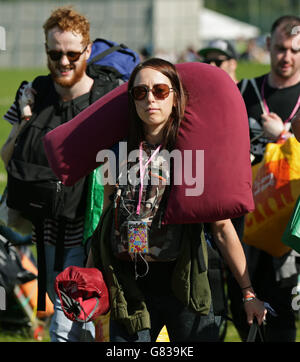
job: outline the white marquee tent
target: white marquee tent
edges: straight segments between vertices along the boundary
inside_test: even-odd
[[[258,28],[254,26],[227,16],[208,9],[202,8],[199,12],[199,20],[198,35],[200,40],[204,43],[217,38],[221,38],[229,40],[235,40],[240,38],[247,39],[258,37],[260,32]]]

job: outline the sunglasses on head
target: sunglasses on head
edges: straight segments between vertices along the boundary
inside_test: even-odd
[[[148,94],[148,92],[152,92],[154,97],[159,100],[162,100],[168,97],[170,93],[170,91],[173,91],[173,88],[171,88],[166,84],[155,84],[152,89],[146,86],[142,85],[136,86],[132,88],[130,92],[134,100],[138,100],[139,101],[145,99]]]
[[[78,61],[81,55],[86,51],[87,47],[87,45],[82,52],[78,52],[70,51],[65,53],[61,51],[53,50],[47,50],[47,53],[51,60],[54,61],[58,61],[63,57],[61,56],[66,55],[69,61],[70,62],[74,62]]]
[[[221,59],[217,59],[211,58],[209,59],[204,59],[203,62],[204,63],[208,64],[215,63],[217,67],[220,67],[221,65],[224,61],[227,61],[232,58]]]

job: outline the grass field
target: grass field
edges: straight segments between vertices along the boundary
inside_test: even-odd
[[[15,93],[20,83],[24,80],[30,81],[38,75],[47,74],[47,69],[26,69],[22,70],[18,69],[0,69],[0,77],[1,81],[0,94],[0,112],[3,116],[14,100]],[[240,63],[237,72],[238,79],[247,78],[260,75],[267,72],[270,68],[266,65],[244,63]],[[3,330],[0,325],[0,342],[5,341],[23,341],[21,342],[30,341],[37,341],[34,339],[24,335],[23,331],[11,331]],[[4,121],[1,116],[0,127],[0,145],[3,145],[10,131],[11,127],[6,121]],[[240,341],[235,329],[229,321],[229,323],[225,341],[229,342]],[[0,194],[2,193],[6,183],[6,173],[2,161],[0,163]],[[50,341],[47,332],[44,341]],[[298,336],[298,340],[300,341],[300,337]]]

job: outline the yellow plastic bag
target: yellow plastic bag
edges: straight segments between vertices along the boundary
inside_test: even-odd
[[[168,332],[166,326],[164,326],[160,332],[159,336],[157,338],[156,342],[170,342]]]
[[[255,205],[255,210],[247,215],[245,221],[245,225],[244,242],[265,251],[275,257],[280,257],[291,249],[281,241],[282,236],[293,210],[300,193],[300,144],[294,137],[290,137],[284,144],[271,143],[267,144],[265,154],[262,162],[252,167],[253,175],[253,194]]]

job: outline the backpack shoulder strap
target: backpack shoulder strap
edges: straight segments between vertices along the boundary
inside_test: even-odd
[[[265,108],[264,103],[262,99],[261,95],[257,86],[255,78],[250,78],[252,79],[244,79],[242,82],[240,91],[242,95],[245,91],[247,87],[249,82],[252,86],[254,90],[259,101],[259,103],[263,113],[266,114],[268,113]],[[250,140],[251,143],[260,137],[265,133],[263,131],[256,136],[254,137]]]
[[[90,101],[89,99],[90,104],[94,103],[97,100],[114,89],[115,88],[120,85],[120,83],[118,79],[111,79],[107,76],[103,76],[103,78],[95,77],[94,80],[94,84],[91,90],[90,95]]]
[[[42,220],[34,222],[35,227],[37,246],[37,250],[38,272],[38,276],[37,281],[38,285],[37,308],[38,311],[45,311],[46,301],[46,269],[44,239],[44,225]]]
[[[250,78],[250,82],[254,89],[257,96],[262,110],[264,114],[267,114],[268,113],[265,108],[262,98],[257,86],[256,81],[253,77],[251,80]]]
[[[260,104],[262,110],[265,115],[267,112],[264,105],[263,101],[261,97],[261,95],[257,86],[255,78],[248,79],[246,78],[244,79],[243,79],[240,90],[241,94],[243,95],[249,83],[250,82],[255,92]]]
[[[241,94],[243,95],[247,87],[249,80],[250,79],[244,78],[242,81],[241,87],[240,90]]]
[[[39,76],[34,79],[32,83],[32,87],[37,91],[37,96],[39,96],[39,94],[42,98],[44,94],[49,93],[49,88],[53,86],[53,82],[51,76],[49,75],[45,75],[47,76]]]

